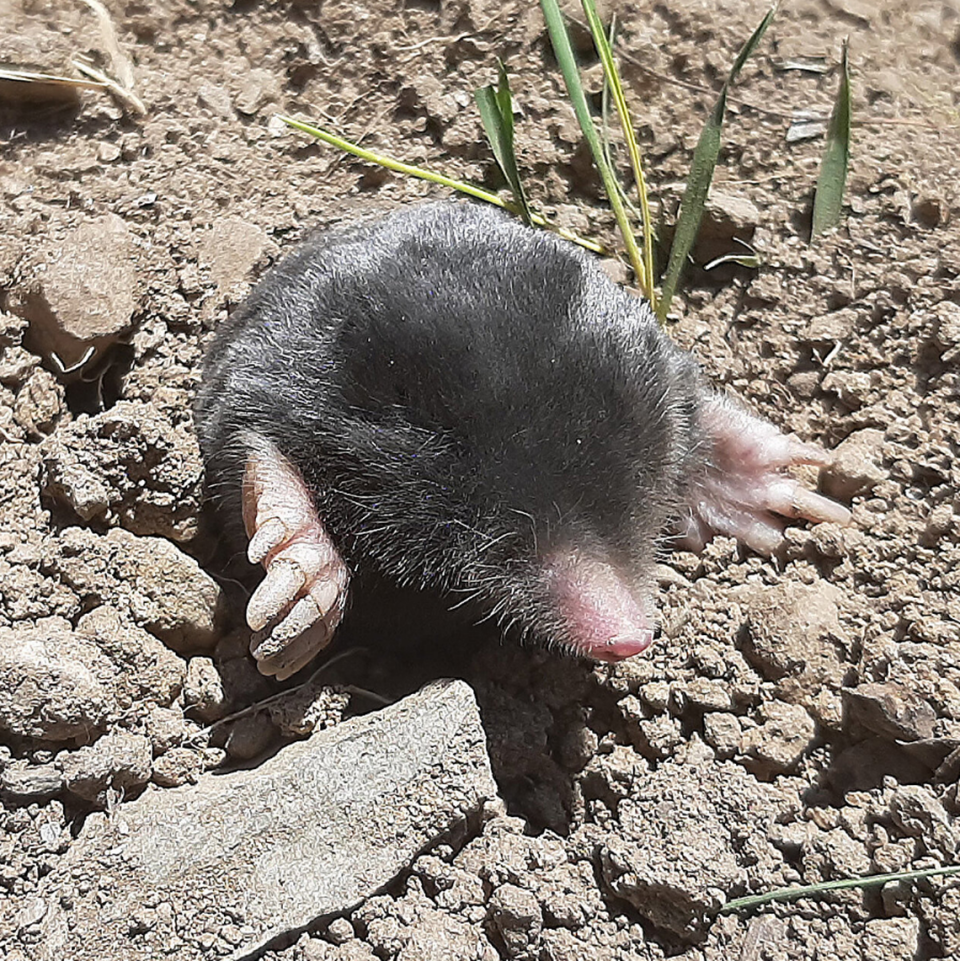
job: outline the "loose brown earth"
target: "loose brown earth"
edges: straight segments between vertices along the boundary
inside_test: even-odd
[[[665,557],[661,636],[650,656],[603,669],[488,641],[459,668],[476,690],[507,815],[494,812],[480,833],[424,854],[392,888],[270,957],[328,959],[936,958],[960,957],[960,881],[936,879],[771,906],[756,916],[714,916],[723,899],[786,885],[956,863],[960,838],[960,470],[957,466],[960,338],[960,3],[800,0],[785,5],[737,87],[699,262],[749,240],[763,264],[693,273],[671,334],[698,353],[710,375],[784,428],[842,452],[825,489],[854,507],[853,527],[795,530],[777,559],[763,560],[719,539],[703,554]],[[36,892],[91,809],[272,749],[280,738],[373,706],[364,695],[313,691],[311,710],[283,704],[195,736],[200,728],[275,692],[245,658],[240,593],[211,580],[221,563],[201,508],[201,472],[189,414],[205,342],[264,267],[311,227],[437,192],[340,155],[280,125],[277,112],[321,120],[373,148],[471,180],[494,182],[470,91],[494,78],[497,55],[508,63],[520,109],[519,150],[535,203],[561,224],[612,243],[615,235],[559,84],[537,5],[485,0],[111,3],[107,4],[146,114],[92,90],[73,104],[2,102],[0,178],[0,433],[0,774],[3,792],[0,841],[0,942],[9,958],[29,957]],[[670,223],[698,130],[737,49],[764,13],[764,2],[620,4],[620,49],[652,187],[664,223]],[[837,74],[790,67],[836,62],[842,37],[850,36],[856,125],[846,221],[836,235],[811,249],[808,212],[823,140],[786,137],[795,111],[828,115]],[[82,4],[3,0],[0,61],[62,73],[83,53],[118,71],[94,14]],[[411,660],[385,649],[346,659],[321,678],[397,697],[448,666]],[[212,958],[231,951],[227,921],[202,948]],[[591,89],[599,91],[598,67],[586,65]],[[637,878],[660,878],[660,898]]]

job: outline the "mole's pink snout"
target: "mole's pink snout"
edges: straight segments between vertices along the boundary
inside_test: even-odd
[[[654,625],[643,599],[637,597],[637,591],[613,564],[572,551],[553,553],[546,561],[546,575],[551,593],[568,627],[569,636],[579,653],[601,661],[618,661],[642,652],[653,642]]]

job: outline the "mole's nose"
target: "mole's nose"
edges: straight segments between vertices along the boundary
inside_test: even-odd
[[[639,597],[636,588],[614,564],[572,549],[556,551],[546,559],[546,573],[549,589],[567,626],[568,638],[581,654],[603,661],[618,661],[642,652],[652,643],[655,627],[645,598]]]

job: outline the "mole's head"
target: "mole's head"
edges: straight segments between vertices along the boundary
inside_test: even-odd
[[[340,384],[343,417],[324,466],[333,473],[311,477],[314,489],[329,492],[320,507],[352,566],[370,565],[402,584],[441,588],[455,603],[468,603],[496,621],[553,644],[601,659],[620,659],[645,649],[653,638],[653,568],[657,538],[679,503],[694,449],[699,377],[694,361],[663,337],[644,303],[628,295],[563,246],[563,258],[535,257],[511,266],[509,278],[498,280],[502,257],[480,266],[422,289],[408,278],[380,277],[390,292],[369,297],[361,324],[341,328],[338,354],[345,359]],[[484,277],[483,285],[466,283],[471,275]],[[548,255],[559,249],[552,240],[544,245]]]

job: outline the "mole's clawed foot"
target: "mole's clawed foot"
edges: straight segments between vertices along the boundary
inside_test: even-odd
[[[248,625],[255,633],[250,646],[262,673],[284,679],[299,670],[329,643],[345,609],[349,572],[318,517],[309,492],[298,470],[270,443],[257,436],[245,467],[242,490],[243,518],[249,539],[248,556],[251,563],[262,563],[267,574],[249,600],[246,615]]]
[[[753,416],[718,394],[705,404],[701,414],[703,427],[712,444],[712,453],[704,474],[693,484],[687,529],[682,534],[683,545],[699,550],[716,534],[732,535],[754,550],[766,554],[774,552],[783,540],[784,518],[848,524],[852,516],[847,508],[809,489],[781,471],[785,468],[799,464],[828,465],[833,460],[825,450],[779,432],[772,424]]]

